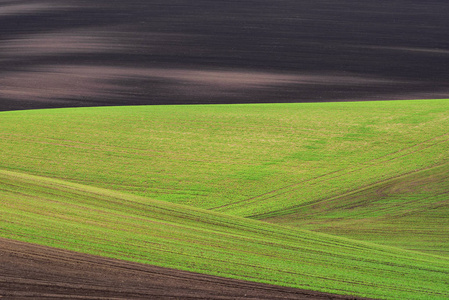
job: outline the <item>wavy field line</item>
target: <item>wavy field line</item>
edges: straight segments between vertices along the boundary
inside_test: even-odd
[[[254,204],[260,205],[261,202],[275,200],[274,198],[297,192],[307,183],[312,183],[319,180],[320,185],[328,181],[343,177],[350,174],[362,171],[366,171],[370,169],[394,160],[398,160],[444,143],[449,141],[448,137],[449,134],[444,134],[439,136],[423,141],[412,146],[408,147],[402,149],[372,160],[365,162],[362,167],[354,167],[341,169],[319,176],[264,193],[250,198],[213,208],[214,210],[231,213],[233,209],[237,209]],[[296,206],[293,206],[275,211],[252,215],[248,215],[248,217],[255,218],[263,218],[292,209]],[[388,178],[384,180],[357,187],[343,192],[344,193],[348,193],[380,182],[384,182],[415,171],[409,171]],[[301,207],[304,203],[297,205]],[[320,201],[317,199],[312,202]],[[432,144],[427,144],[432,141]]]
[[[269,224],[262,222],[164,202],[108,190],[13,172],[0,170],[0,196],[2,200],[0,226],[0,236],[60,248],[109,257],[198,272],[202,273],[336,293],[382,298],[392,294],[411,299],[423,296],[449,296],[449,291],[445,290],[444,276],[449,274],[449,260],[435,256],[317,233]]]

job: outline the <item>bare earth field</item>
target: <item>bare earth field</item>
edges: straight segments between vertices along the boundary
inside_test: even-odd
[[[99,0],[2,0],[0,4],[0,110],[77,106],[168,104],[278,102],[302,102],[358,100],[426,99],[449,98],[449,18],[449,6],[446,0],[393,0],[389,1],[327,0],[283,1],[263,0],[241,1],[213,0],[192,1],[182,0],[135,0],[121,1]]]
[[[0,238],[0,298],[5,299],[274,299],[356,299],[347,297],[316,292],[223,278],[158,267],[89,255],[31,244]]]

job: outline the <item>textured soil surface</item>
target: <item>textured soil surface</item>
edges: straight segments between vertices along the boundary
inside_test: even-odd
[[[240,1],[218,0],[132,0],[122,1],[100,0],[0,0],[0,110],[77,106],[168,104],[274,102],[301,102],[357,100],[426,99],[449,98],[449,6],[446,0],[373,0],[369,1],[351,0],[260,0]]]
[[[274,299],[356,299],[353,297],[346,297],[297,289],[223,278],[164,268],[83,254],[0,238],[0,298],[5,299]]]
[[[8,110],[87,106],[167,104],[333,101],[449,98],[449,6],[446,0],[375,0],[371,1],[349,0],[286,0],[282,1],[266,0],[233,1],[225,0],[132,0],[122,1],[100,0],[0,0],[0,111]],[[0,299],[9,299],[305,299],[343,299],[336,296],[195,274],[86,255],[0,239]]]

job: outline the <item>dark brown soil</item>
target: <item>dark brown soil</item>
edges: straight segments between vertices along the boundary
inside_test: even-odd
[[[7,299],[274,299],[356,299],[353,297],[346,297],[297,289],[223,278],[164,268],[89,255],[0,238],[0,299]]]
[[[132,0],[122,1],[100,0],[2,0],[0,4],[0,110],[79,106],[263,102],[295,102],[449,98],[449,6],[446,0],[373,0],[369,1],[351,0],[254,0],[240,1],[218,0]]]

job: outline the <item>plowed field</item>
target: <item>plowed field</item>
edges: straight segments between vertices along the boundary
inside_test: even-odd
[[[350,299],[347,297],[290,288],[223,278],[117,260],[31,244],[0,238],[0,298],[5,299]]]
[[[240,1],[134,0],[121,1],[99,0],[2,0],[0,6],[0,110],[85,106],[219,103],[310,102],[353,100],[431,99],[449,98],[448,44],[449,18],[447,0],[418,1],[402,0],[381,1],[331,0],[274,1],[270,0]]]

